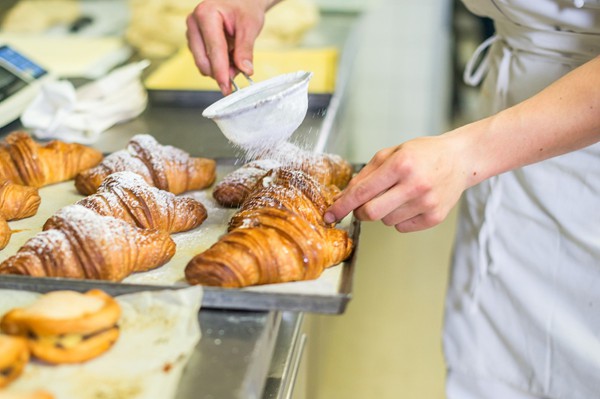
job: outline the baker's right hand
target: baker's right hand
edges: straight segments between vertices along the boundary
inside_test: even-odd
[[[265,12],[278,1],[275,0],[203,0],[186,19],[188,45],[194,57],[196,65],[203,75],[212,77],[217,81],[222,93],[226,95],[231,93],[231,87],[230,80],[240,71],[248,75],[253,75],[253,51],[254,43],[263,25]]]
[[[324,220],[329,223],[341,220],[352,211],[357,219],[363,221],[381,220],[385,225],[394,226],[400,232],[409,232],[421,230],[435,226],[443,221],[457,202],[464,190],[472,184],[474,179],[470,172],[473,162],[461,139],[454,139],[451,134],[415,138],[397,146],[380,150],[372,159],[351,181],[324,216]]]

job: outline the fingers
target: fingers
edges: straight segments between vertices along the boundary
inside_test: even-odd
[[[397,177],[394,173],[390,173],[389,169],[384,166],[379,168],[368,174],[368,178],[365,177],[356,182],[351,186],[347,187],[342,194],[327,211],[324,216],[324,220],[328,223],[332,223],[341,220],[352,211],[376,197],[387,190],[397,182]]]
[[[358,184],[362,181],[370,176],[370,174],[377,170],[385,161],[393,151],[390,149],[385,149],[380,151],[352,178],[345,190],[346,191],[352,188],[353,186]]]
[[[405,191],[403,185],[396,185],[364,204],[354,210],[354,215],[358,220],[365,221],[383,220],[388,215],[394,212],[400,204],[404,204],[408,199]],[[396,223],[390,225],[394,225],[402,220],[398,220]]]
[[[336,199],[334,204],[327,211],[324,216],[324,220],[328,223],[333,223],[342,219],[352,211],[386,190],[397,182],[398,176],[386,161],[389,160],[390,156],[396,151],[397,147],[392,147],[381,150],[361,169],[357,175],[352,178],[348,185],[340,195]]]
[[[186,20],[187,29],[186,34],[188,45],[188,47],[192,53],[196,65],[202,74],[206,76],[212,76],[212,71],[210,63],[208,59],[202,38],[196,21],[193,15],[189,15]]]
[[[437,202],[431,198],[430,194],[415,195],[401,185],[396,185],[384,193],[376,197],[355,210],[354,214],[357,219],[363,221],[372,221],[381,220],[386,226],[395,226],[398,231],[403,232],[416,231],[432,227],[442,222],[445,218],[445,214],[441,212]]]
[[[435,226],[441,223],[445,218],[440,218],[430,214],[420,214],[408,219],[403,221],[395,225],[395,229],[399,232],[406,233],[424,230]]]
[[[218,13],[210,18],[201,17],[199,28],[204,41],[207,56],[210,62],[213,77],[217,82],[224,95],[231,94],[231,87],[229,79],[229,69],[230,65],[227,41],[223,27],[224,22]]]
[[[189,46],[194,56],[197,65],[202,73],[208,76],[212,76],[217,82],[222,93],[226,95],[231,93],[230,74],[230,64],[224,17],[217,9],[208,9],[212,6],[208,3],[201,3],[194,11],[187,20],[188,28],[187,37],[189,42]]]
[[[240,23],[236,32],[233,55],[233,60],[235,65],[239,70],[247,75],[251,75],[254,73],[253,62],[253,53],[254,43],[259,33],[262,26],[258,26],[254,24],[250,24]]]

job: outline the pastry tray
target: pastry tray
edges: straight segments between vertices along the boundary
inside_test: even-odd
[[[239,289],[208,287],[204,287],[202,308],[250,310],[283,310],[330,314],[342,314],[351,298],[354,269],[360,235],[360,222],[350,215],[337,227],[346,229],[354,241],[354,251],[348,259],[340,264],[329,268],[316,280],[254,286]],[[71,289],[79,291],[85,291],[93,287],[102,289],[113,295],[149,290],[174,289],[188,286],[184,279],[183,270],[190,259],[214,243],[221,234],[225,233],[228,221],[236,209],[226,209],[216,204],[212,196],[212,188],[182,194],[200,200],[207,208],[208,218],[201,226],[189,232],[173,234],[173,238],[177,244],[177,251],[172,260],[162,267],[146,272],[131,275],[121,282],[116,282],[8,275],[0,275],[0,288],[20,289],[41,292],[46,292],[59,289]],[[42,200],[38,213],[33,217],[8,223],[15,232],[8,246],[0,252],[0,262],[14,254],[27,239],[40,231],[43,224],[52,214],[62,207],[73,203],[83,197],[76,192],[72,180],[39,189]],[[226,174],[238,167],[239,161],[229,158],[217,159],[217,182]]]

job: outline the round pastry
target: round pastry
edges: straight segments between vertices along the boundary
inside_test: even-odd
[[[0,388],[5,387],[20,375],[22,372],[29,359],[29,351],[27,341],[23,338],[0,334]]]
[[[121,314],[120,306],[113,298],[102,291],[97,289],[93,289],[83,294],[73,291],[54,291],[41,296],[37,301],[27,307],[13,309],[6,314],[0,322],[0,329],[8,334],[26,337],[32,354],[39,359],[53,364],[66,363],[76,363],[88,360],[98,356],[110,348],[119,337],[119,329],[117,324]]]

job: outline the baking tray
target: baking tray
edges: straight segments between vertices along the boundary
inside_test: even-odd
[[[360,241],[360,222],[350,215],[341,224],[348,232],[354,241],[354,249],[349,259],[328,269],[316,280],[264,285],[235,289],[212,287],[204,287],[202,308],[249,310],[281,310],[328,314],[340,314],[344,312],[351,298],[355,263]],[[209,246],[222,234],[226,232],[226,223],[235,211],[216,206],[212,197],[212,188],[186,194],[200,199],[207,207],[209,218],[198,228],[191,232],[174,234],[173,238],[177,242],[178,248],[174,258],[166,265],[151,271],[133,275],[121,282],[109,282],[105,281],[5,275],[0,275],[0,288],[8,288],[44,292],[60,289],[70,289],[84,292],[92,288],[100,288],[113,295],[149,290],[172,289],[189,286],[184,280],[182,270],[193,256]],[[13,253],[3,253],[8,250],[14,253],[21,243],[41,229],[43,221],[62,206],[75,202],[79,197],[72,186],[72,181],[59,185],[40,188],[42,203],[37,215],[32,218],[14,222],[10,222],[11,228],[27,232],[13,243],[14,237],[6,249],[0,252],[2,260]],[[217,181],[237,167],[235,159],[217,159]],[[200,247],[190,246],[190,236],[194,234],[201,235],[206,242]],[[67,203],[48,205],[50,196],[53,200],[62,199]],[[211,222],[211,215],[216,218]],[[214,204],[206,204],[212,200]]]

